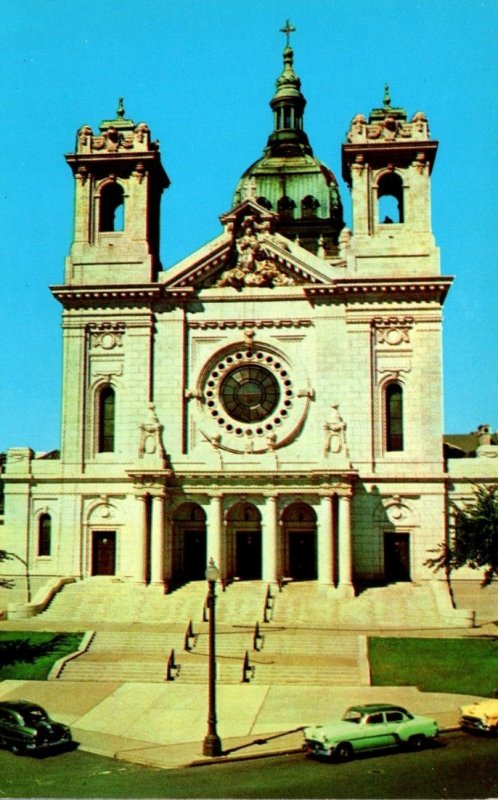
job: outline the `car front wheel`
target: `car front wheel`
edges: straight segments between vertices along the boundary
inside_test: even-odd
[[[422,734],[418,734],[420,735],[415,735],[410,737],[408,742],[410,749],[415,750],[422,750],[426,745],[426,737]]]
[[[353,756],[353,749],[352,745],[348,742],[341,742],[336,746],[334,753],[335,760],[342,762],[350,760]]]

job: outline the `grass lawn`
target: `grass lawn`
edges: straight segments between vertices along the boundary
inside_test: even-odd
[[[372,685],[382,686],[391,685],[416,685],[421,691],[473,694],[490,697],[498,687],[498,639],[479,639],[475,638],[459,639],[405,638],[371,637],[368,642],[372,681]]]
[[[56,634],[52,632],[5,632],[0,632],[0,680],[10,679],[29,680],[45,680],[48,675],[53,664],[60,658],[77,650],[83,636],[83,633],[72,633]],[[16,651],[22,641],[26,644],[21,646],[21,651],[18,655],[26,656],[32,663],[20,660],[11,663],[12,654]]]

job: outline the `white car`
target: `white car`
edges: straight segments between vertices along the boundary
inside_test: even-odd
[[[346,711],[342,719],[325,724],[304,728],[304,749],[307,754],[342,761],[352,758],[355,753],[360,751],[405,746],[415,750],[421,749],[439,734],[438,722],[427,717],[413,715],[404,708],[396,705],[376,703],[353,706]]]

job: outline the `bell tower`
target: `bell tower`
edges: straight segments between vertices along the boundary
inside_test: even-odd
[[[383,107],[372,109],[368,120],[361,114],[356,115],[352,121],[343,150],[343,177],[351,188],[353,235],[349,252],[354,258],[354,271],[374,275],[408,277],[440,274],[439,257],[431,227],[430,178],[436,155],[438,143],[430,139],[428,121],[423,112],[418,112],[408,122],[406,110],[392,106],[389,88],[386,84]]]
[[[66,262],[65,285],[132,284],[154,281],[160,268],[159,251],[160,201],[162,192],[171,183],[161,164],[158,142],[151,141],[149,127],[144,123],[136,124],[130,119],[126,119],[122,99],[120,99],[115,119],[102,121],[97,136],[87,124],[78,130],[75,152],[65,156],[75,178],[75,210],[73,242]]]

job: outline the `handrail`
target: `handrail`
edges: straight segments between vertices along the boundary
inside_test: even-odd
[[[255,670],[255,666],[250,664],[248,651],[246,650],[243,662],[242,677],[242,683],[248,683],[254,678]]]
[[[191,651],[195,645],[197,641],[197,634],[194,632],[192,620],[190,620],[187,626],[184,638],[184,651]]]
[[[253,637],[253,650],[257,651],[261,650],[263,645],[264,637],[261,633],[260,629],[259,622],[256,622]]]
[[[271,593],[271,586],[272,585],[268,584],[264,603],[263,622],[268,623],[271,619],[271,612],[273,605],[273,596]]]
[[[175,651],[176,650],[172,649],[168,658],[166,672],[166,681],[172,681],[179,675],[180,669],[180,665],[176,664]]]

